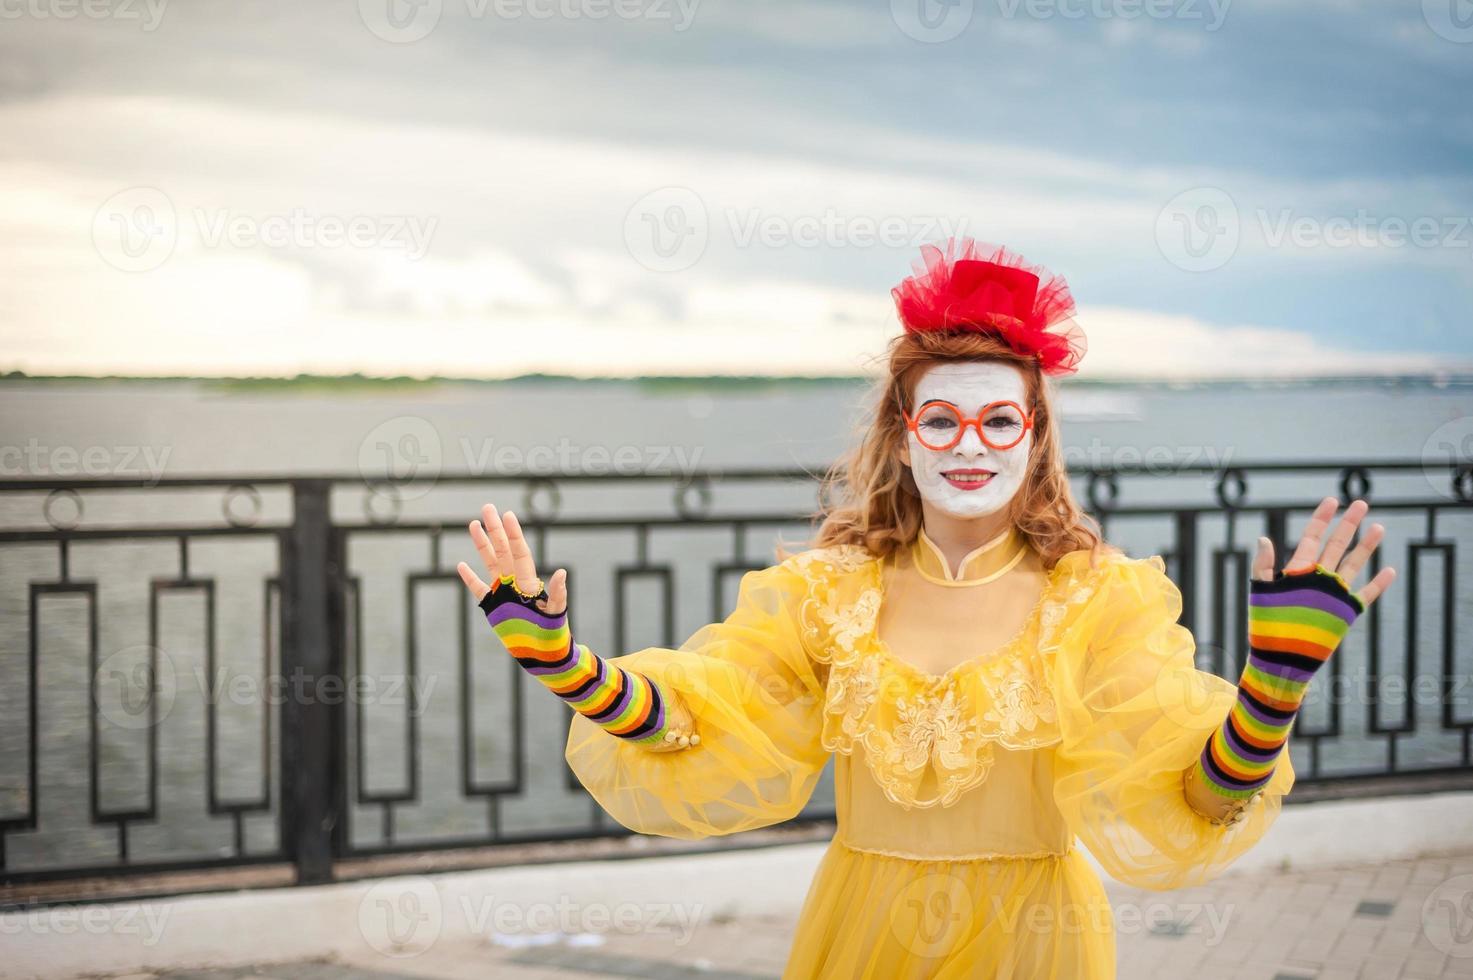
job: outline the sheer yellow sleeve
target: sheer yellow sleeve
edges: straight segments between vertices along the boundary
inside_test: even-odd
[[[1212,879],[1261,839],[1275,820],[1295,778],[1287,750],[1281,755],[1274,775],[1235,826],[1215,825],[1187,804],[1183,778],[1214,729],[1223,722],[1236,698],[1235,684],[1194,666],[1195,639],[1177,620],[1183,606],[1180,592],[1167,576],[1160,556],[1101,558],[1102,566],[1089,571],[1087,553],[1079,552],[1065,558],[1085,557],[1079,577],[1092,577],[1096,586],[1063,625],[1052,665],[1061,736],[1056,758],[1054,798],[1073,830],[1111,876],[1132,886],[1160,890],[1192,886]]]
[[[809,800],[830,753],[821,747],[823,687],[801,636],[799,610],[807,592],[807,581],[791,558],[784,563],[742,575],[735,609],[724,621],[703,626],[676,649],[653,647],[609,659],[610,663],[647,675],[674,704],[673,710],[690,718],[700,743],[672,750],[655,749],[613,736],[582,715],[572,716],[565,758],[579,780],[599,804],[622,825],[640,833],[690,839],[733,833],[777,823],[795,816]]]

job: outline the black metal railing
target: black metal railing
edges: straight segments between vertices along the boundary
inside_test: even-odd
[[[302,883],[331,880],[336,861],[362,855],[622,834],[582,791],[562,760],[568,713],[494,648],[453,567],[474,557],[463,528],[485,498],[516,510],[546,568],[568,567],[582,642],[609,654],[677,642],[730,608],[742,572],[772,563],[775,535],[796,543],[811,530],[815,483],[809,470],[751,470],[631,476],[438,475],[427,488],[347,476],[3,481],[0,485],[4,649],[0,649],[0,878],[10,885],[76,876],[289,862]],[[1267,534],[1283,562],[1299,525],[1325,493],[1367,500],[1388,534],[1365,577],[1394,562],[1403,576],[1336,656],[1290,742],[1301,781],[1308,784],[1469,772],[1473,759],[1473,655],[1456,647],[1473,617],[1473,593],[1457,584],[1473,533],[1473,467],[1406,461],[1074,470],[1080,499],[1113,541],[1134,555],[1161,554],[1183,597],[1182,621],[1197,636],[1199,665],[1235,680],[1245,657],[1246,586],[1254,536]],[[830,772],[804,816],[832,816]],[[1135,484],[1170,499],[1126,502]],[[202,509],[219,499],[219,519]]]

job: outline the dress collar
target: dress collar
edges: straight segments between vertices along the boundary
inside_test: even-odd
[[[959,573],[953,575],[948,562],[937,544],[921,528],[911,548],[912,563],[922,577],[937,584],[949,586],[966,586],[983,584],[1001,577],[1020,562],[1028,549],[1014,527],[1010,527],[966,554],[961,561]]]

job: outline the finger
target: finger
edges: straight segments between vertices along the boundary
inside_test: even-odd
[[[547,581],[546,587],[548,598],[540,601],[539,608],[545,613],[552,615],[558,615],[567,609],[566,569],[558,568]]]
[[[537,578],[535,561],[515,514],[507,510],[503,515],[504,532],[508,543],[511,566],[520,587],[529,592],[534,591]]]
[[[1396,577],[1396,570],[1389,566],[1380,570],[1366,586],[1356,592],[1367,608],[1388,589]]]
[[[1311,515],[1295,551],[1285,568],[1286,572],[1290,570],[1310,567],[1318,561],[1324,533],[1338,509],[1338,499],[1332,496],[1323,499]]]
[[[1385,533],[1384,526],[1378,523],[1370,526],[1358,544],[1341,562],[1337,572],[1348,582],[1352,582],[1365,566],[1383,538]]]
[[[1271,581],[1274,576],[1274,549],[1272,541],[1266,537],[1259,537],[1258,544],[1252,568],[1252,578],[1262,581]]]
[[[510,555],[510,547],[505,530],[503,520],[492,504],[488,503],[483,508],[483,523],[496,555],[498,576],[515,573],[513,561]],[[518,582],[519,587],[524,583]]]
[[[481,558],[487,574],[494,580],[499,578],[499,558],[491,542],[481,521],[473,519],[468,526],[469,531],[473,544]]]
[[[1369,509],[1369,505],[1362,499],[1355,499],[1347,509],[1330,537],[1324,552],[1319,561],[1327,568],[1341,574],[1348,582],[1350,578],[1340,567],[1341,561],[1355,536],[1361,521]]]
[[[482,600],[489,590],[489,586],[478,577],[473,569],[465,561],[457,564],[457,570],[467,588],[478,603]]]

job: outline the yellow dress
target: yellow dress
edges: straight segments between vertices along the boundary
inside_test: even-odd
[[[736,608],[726,620],[700,628],[679,649],[649,648],[611,660],[657,679],[702,737],[698,745],[662,752],[616,738],[575,713],[565,755],[581,783],[616,820],[637,832],[689,839],[742,831],[791,819],[805,806],[828,759],[834,756],[837,827],[805,898],[784,978],[1115,978],[1114,917],[1098,875],[1078,847],[1082,844],[1116,880],[1153,890],[1207,882],[1263,837],[1295,780],[1288,754],[1236,826],[1213,825],[1187,804],[1181,778],[1236,697],[1234,684],[1194,666],[1194,637],[1177,622],[1182,598],[1157,557],[1068,553],[1049,570],[1012,530],[966,555],[956,574],[923,530],[910,548],[882,559],[855,545],[813,549],[742,577]]]

